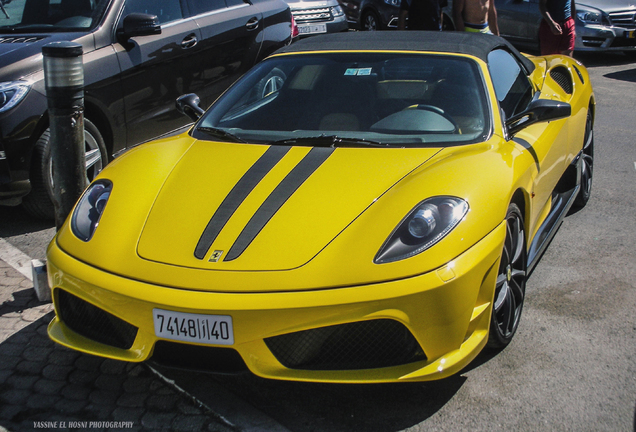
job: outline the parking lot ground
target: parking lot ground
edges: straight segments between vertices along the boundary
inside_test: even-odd
[[[242,429],[217,414],[211,409],[154,373],[149,367],[86,355],[57,345],[48,338],[46,329],[54,314],[52,304],[38,302],[29,279],[0,259],[0,431],[59,430],[89,430],[94,431],[131,430],[168,430],[232,432]]]

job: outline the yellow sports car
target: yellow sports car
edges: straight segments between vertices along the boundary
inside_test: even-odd
[[[266,378],[328,382],[380,382],[442,379],[461,370],[487,345],[500,349],[511,341],[520,321],[527,277],[572,205],[583,207],[589,198],[592,183],[594,98],[587,70],[570,57],[524,57],[501,38],[481,34],[418,32],[361,32],[312,37],[288,46],[250,70],[204,113],[193,94],[179,98],[178,107],[197,121],[189,132],[141,145],[113,161],[88,188],[48,249],[48,275],[57,314],[48,331],[54,341],[82,352],[132,362],[151,361],[172,366],[221,371],[246,370]]]

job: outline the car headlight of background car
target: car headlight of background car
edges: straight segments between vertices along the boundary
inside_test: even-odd
[[[331,9],[332,16],[335,17],[343,16],[344,14],[344,12],[340,5],[333,7]]]
[[[440,196],[427,199],[418,204],[397,227],[389,237],[375,257],[374,262],[378,264],[392,262],[411,257],[420,253],[434,245],[447,235],[465,216],[469,207],[467,202],[461,198],[445,196]]]
[[[580,22],[587,25],[589,24],[594,25],[602,25],[603,21],[603,12],[597,9],[577,4],[576,7],[576,15]]]
[[[384,2],[385,3],[390,6],[400,7],[401,3],[401,0],[383,0]]]
[[[31,86],[31,84],[25,81],[12,81],[8,82],[4,82],[0,83],[0,113],[9,110],[18,104],[27,94]]]
[[[112,190],[112,182],[105,180],[99,180],[92,184],[86,191],[80,199],[73,213],[71,223],[71,228],[74,234],[80,239],[84,241],[89,241],[92,237],[98,225]]]

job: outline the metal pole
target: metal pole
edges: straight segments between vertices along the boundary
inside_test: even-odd
[[[84,132],[84,90],[83,51],[81,45],[73,42],[53,42],[42,47],[44,62],[44,74],[49,114],[51,155],[53,178],[53,195],[52,199],[55,209],[56,228],[59,230],[88,183],[86,178]]]

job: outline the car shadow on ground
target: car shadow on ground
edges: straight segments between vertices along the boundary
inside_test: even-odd
[[[595,53],[587,52],[575,52],[573,57],[588,68],[608,66],[618,66],[632,63],[636,63],[636,55],[629,55],[618,52]]]
[[[610,73],[604,75],[604,77],[628,82],[636,83],[636,68],[633,69]]]
[[[28,214],[19,206],[12,207],[8,206],[0,206],[0,238],[5,238],[29,233],[43,230],[51,228],[55,226],[55,220],[42,220],[34,218]]]
[[[93,430],[97,431],[116,430],[136,431],[147,430],[205,430],[221,432],[236,431],[233,427],[157,376],[143,364],[135,364],[92,356],[68,349],[51,341],[47,334],[47,327],[54,315],[50,305],[38,301],[32,288],[17,286],[13,281],[21,278],[17,272],[6,266],[0,269],[0,351],[0,430]]]
[[[419,424],[434,415],[452,399],[462,386],[467,378],[458,374],[444,380],[418,383],[372,384],[334,384],[287,382],[265,379],[246,373],[240,375],[226,376],[216,375],[198,376],[199,379],[215,380],[292,431],[366,432],[387,431],[400,431]]]

